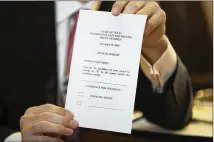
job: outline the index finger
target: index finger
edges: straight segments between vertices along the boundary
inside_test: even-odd
[[[64,108],[60,107],[50,104],[47,104],[43,105],[32,107],[26,110],[25,114],[30,114],[28,113],[37,114],[45,112],[50,112],[60,115],[64,116],[68,115],[72,115],[73,117],[73,113],[69,111]]]
[[[120,14],[128,3],[128,1],[116,1],[112,7],[112,11],[111,9],[112,14],[116,16]]]

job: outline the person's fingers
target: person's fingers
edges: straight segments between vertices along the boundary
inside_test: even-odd
[[[39,114],[29,114],[25,115],[20,119],[20,123],[22,127],[27,126],[31,124],[38,123],[36,122],[43,121],[47,121],[49,122],[63,125],[67,127],[71,127],[70,121],[74,118],[73,117],[72,115],[68,116],[64,116],[60,115],[50,112],[43,112]]]
[[[146,3],[145,1],[132,1],[128,3],[125,7],[123,11],[123,13],[129,14],[133,14],[137,13],[140,9],[144,7]]]
[[[62,135],[50,133],[43,133],[43,136],[47,136],[59,139],[61,139]]]
[[[24,141],[33,142],[63,142],[63,140],[57,138],[46,136],[29,136],[31,137],[27,140]]]
[[[128,2],[129,1],[117,1],[113,4],[112,8],[111,13],[112,11],[112,14],[116,16],[120,14],[123,10]]]
[[[41,121],[33,124],[28,125],[28,127],[27,127],[23,129],[22,128],[22,133],[25,133],[27,135],[46,133],[51,133],[61,135],[65,135],[69,136],[73,134],[73,130],[69,128],[67,128],[64,126],[59,124],[55,124],[50,122],[45,121]]]
[[[75,129],[79,126],[78,122],[75,120],[71,120],[70,123],[70,128]]]
[[[148,35],[154,31],[154,30],[160,26],[165,25],[166,17],[165,12],[163,10],[159,10],[147,21],[146,25],[145,34]]]
[[[50,112],[65,116],[66,115],[73,115],[72,112],[69,111],[64,108],[60,107],[50,104],[46,104],[44,105],[32,107],[26,110],[25,114],[33,113],[34,114],[38,114],[44,112]]]
[[[147,2],[145,6],[135,14],[143,15],[147,15],[148,16],[148,20],[157,10],[158,8],[159,10],[159,5],[155,2]]]
[[[163,24],[157,28],[152,32],[148,35],[144,35],[143,46],[144,47],[152,47],[150,46],[156,47],[154,44],[158,43],[156,42],[158,41],[162,38],[165,32],[165,25]]]

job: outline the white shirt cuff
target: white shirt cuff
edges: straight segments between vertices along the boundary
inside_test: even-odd
[[[6,138],[4,142],[21,142],[21,133],[19,132],[15,132],[17,133],[14,133],[10,135]]]
[[[157,91],[157,92],[162,94],[164,85],[166,82],[171,76],[175,70],[177,63],[177,57],[176,53],[168,39],[168,44],[167,48],[160,58],[159,58],[153,66],[147,61],[143,55],[141,55],[141,68],[145,75],[152,83],[153,90]]]

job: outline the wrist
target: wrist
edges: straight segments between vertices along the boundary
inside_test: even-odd
[[[153,65],[162,55],[166,50],[168,45],[168,41],[166,36],[164,35],[159,41],[154,44],[155,43],[151,44],[144,44],[142,48],[142,54],[146,59],[149,63]]]

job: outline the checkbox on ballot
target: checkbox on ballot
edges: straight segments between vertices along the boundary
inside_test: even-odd
[[[77,101],[77,105],[80,106],[82,106],[82,101]]]
[[[78,96],[83,97],[83,92],[79,92],[78,95]]]

